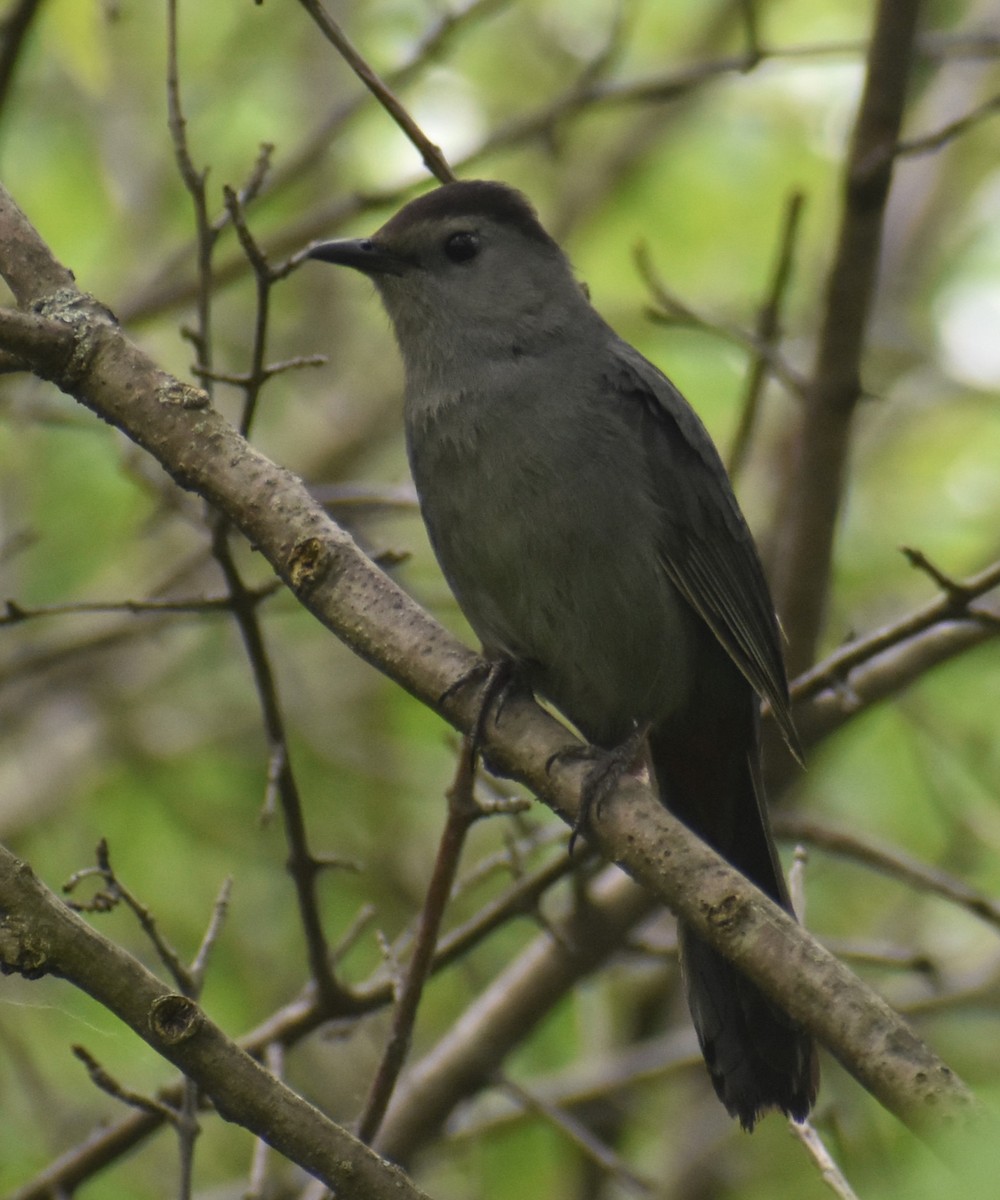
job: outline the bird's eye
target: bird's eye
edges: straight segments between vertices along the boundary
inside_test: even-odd
[[[444,243],[444,250],[447,257],[454,263],[462,263],[473,259],[478,253],[480,249],[480,239],[477,233],[469,231],[461,231],[450,235]]]

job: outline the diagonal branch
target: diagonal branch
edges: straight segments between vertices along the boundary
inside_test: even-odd
[[[491,1080],[510,1052],[522,1042],[526,1030],[533,1029],[572,988],[626,941],[629,931],[654,908],[654,899],[618,872],[609,870],[596,879],[576,909],[559,925],[559,937],[540,933],[463,1014],[463,1018],[403,1076],[375,1146],[383,1153],[404,1164],[437,1133],[457,1104]]]
[[[424,986],[431,972],[441,923],[454,883],[461,854],[471,826],[483,813],[476,803],[473,795],[476,755],[471,739],[466,739],[459,757],[455,780],[449,792],[447,818],[439,843],[434,869],[420,917],[417,937],[409,965],[398,991],[389,1038],[357,1125],[358,1136],[368,1145],[372,1142],[382,1122],[408,1052]]]
[[[45,887],[25,864],[0,847],[0,964],[6,973],[19,972],[32,979],[50,973],[74,983],[127,1024],[159,1054],[176,1065],[212,1099],[220,1115],[247,1128],[332,1187],[346,1200],[421,1200],[423,1194],[402,1174],[284,1085],[222,1033],[192,1001],[173,992],[132,957],[92,929]]]
[[[198,492],[238,527],[313,614],[351,648],[466,733],[472,730],[482,700],[480,687],[455,688],[478,660],[440,627],[362,554],[352,539],[328,519],[298,480],[253,449],[208,403],[205,394],[167,375],[125,337],[102,308],[91,303],[92,321],[76,320],[74,370],[67,374],[63,346],[54,357],[35,354],[36,369],[152,454],[181,486]],[[790,1015],[812,1031],[886,1107],[915,1128],[968,1109],[971,1099],[966,1089],[884,1002],[660,805],[648,789],[631,780],[619,789],[620,803],[609,803],[595,825],[596,845],[771,995]],[[584,765],[576,762],[549,769],[569,734],[528,698],[511,698],[484,748],[492,767],[524,783],[571,824],[576,819]],[[41,243],[17,208],[0,194],[0,270],[7,236]],[[72,296],[74,314],[87,312],[87,297]],[[52,314],[66,305],[41,298]],[[6,324],[0,312],[0,345]]]
[[[455,177],[440,148],[431,141],[391,90],[359,52],[339,25],[326,10],[320,0],[299,0],[302,5],[323,33],[419,152],[427,169],[442,183],[454,181]]]
[[[827,689],[846,685],[854,669],[938,626],[950,621],[967,621],[972,624],[982,623],[984,637],[990,633],[989,623],[998,619],[969,607],[974,600],[992,590],[1000,588],[1000,562],[996,562],[968,580],[943,588],[943,594],[903,619],[847,643],[792,681],[790,689],[793,704],[805,700]]]

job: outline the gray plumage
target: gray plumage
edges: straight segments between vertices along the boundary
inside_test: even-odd
[[[393,324],[406,369],[405,422],[411,468],[433,547],[450,586],[489,657],[513,659],[538,693],[550,699],[596,746],[611,749],[648,723],[650,753],[662,802],[781,904],[789,905],[764,811],[759,776],[758,695],[767,699],[784,734],[795,745],[777,625],[757,554],[715,448],[697,416],[669,380],[605,324],[576,282],[568,262],[521,194],[493,182],[448,184],[408,204],[371,238],[319,244],[312,256],[359,269],[374,280]],[[682,929],[682,957],[690,1006],[716,1092],[747,1129],[772,1106],[803,1119],[816,1093],[815,1055],[808,1037],[714,950]]]

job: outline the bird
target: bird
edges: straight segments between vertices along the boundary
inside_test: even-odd
[[[428,536],[443,573],[490,662],[505,663],[568,719],[598,752],[610,755],[641,740],[662,804],[784,909],[792,910],[767,817],[760,768],[760,700],[764,698],[791,747],[796,745],[777,619],[757,551],[717,450],[700,419],[670,380],[605,322],[525,195],[502,182],[472,180],[446,183],[408,202],[370,237],[314,242],[306,257],[354,269],[371,279],[390,319],[404,366],[404,421],[409,462]],[[816,1051],[808,1034],[719,952],[681,923],[678,940],[687,1001],[711,1080],[719,1099],[747,1131],[771,1109],[806,1120],[819,1087]]]

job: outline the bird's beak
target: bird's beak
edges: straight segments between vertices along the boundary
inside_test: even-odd
[[[385,274],[402,275],[410,265],[407,260],[379,245],[369,238],[356,239],[340,239],[316,243],[307,251],[307,257],[350,267],[370,276],[376,276]]]

